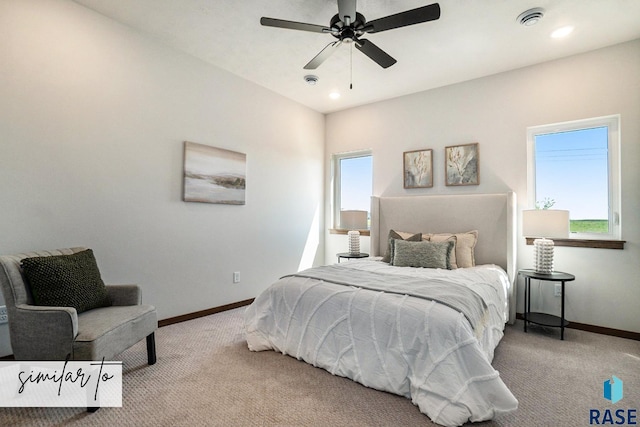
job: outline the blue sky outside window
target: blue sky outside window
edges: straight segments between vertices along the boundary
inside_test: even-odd
[[[341,210],[361,210],[370,211],[372,188],[372,155],[367,156],[346,158],[340,159],[340,192],[341,196],[340,205]]]
[[[608,220],[609,215],[608,150],[608,128],[605,126],[593,128],[537,135],[535,137],[536,202],[542,202],[546,199],[555,200],[554,209],[565,209],[570,211],[571,220]]]

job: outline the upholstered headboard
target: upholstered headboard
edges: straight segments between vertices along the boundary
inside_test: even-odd
[[[392,197],[372,197],[371,216],[371,251],[374,256],[384,255],[388,244],[387,237],[390,230],[430,233],[452,233],[478,230],[478,240],[475,250],[476,264],[495,264],[500,266],[507,272],[511,286],[509,298],[510,306],[509,320],[511,324],[515,321],[516,237],[516,195],[512,192],[495,194],[447,195]]]

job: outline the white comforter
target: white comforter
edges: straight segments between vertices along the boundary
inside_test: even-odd
[[[494,349],[502,337],[505,322],[508,280],[505,271],[494,265],[454,270],[422,269],[392,267],[375,259],[337,264],[346,270],[377,271],[381,273],[455,281],[466,285],[480,295],[487,305],[484,315],[474,331],[466,317],[455,309],[428,299],[337,284],[313,278],[287,277],[279,280],[259,296],[248,308],[245,315],[246,337],[250,351],[259,351],[272,349],[292,356],[337,375],[350,378],[366,386],[407,397],[435,422],[447,426],[460,425],[468,421],[483,421],[517,408],[517,401],[491,365]]]

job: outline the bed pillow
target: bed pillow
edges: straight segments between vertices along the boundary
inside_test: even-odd
[[[461,233],[446,233],[430,234],[430,241],[446,241],[451,239],[455,239],[455,248],[452,263],[452,268],[467,268],[475,266],[475,247],[477,242],[478,234],[477,230]]]
[[[95,308],[112,305],[106,287],[102,279],[93,253],[90,249],[73,254],[25,258],[21,262],[21,266],[26,277],[36,306],[48,306],[73,307],[79,313]]]
[[[418,242],[422,240],[422,233],[414,233],[390,230],[388,236],[387,243],[388,241],[387,250],[382,260],[384,262],[390,263],[392,259],[394,249],[392,244],[393,240],[400,240]]]
[[[454,246],[454,242],[451,240],[444,242],[432,242],[424,241],[416,242],[400,240],[393,240],[394,250],[392,265],[400,267],[413,267],[432,268],[451,269],[451,258]]]
[[[434,242],[441,243],[452,242],[453,246],[450,263],[451,263],[451,269],[456,269],[458,268],[456,256],[456,235],[448,233],[441,233],[437,234],[428,234],[429,238],[429,241]]]

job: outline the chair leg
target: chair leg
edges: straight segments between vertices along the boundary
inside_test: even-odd
[[[149,365],[152,365],[156,363],[156,354],[155,341],[155,337],[154,333],[152,333],[146,337],[147,346],[148,362]]]

